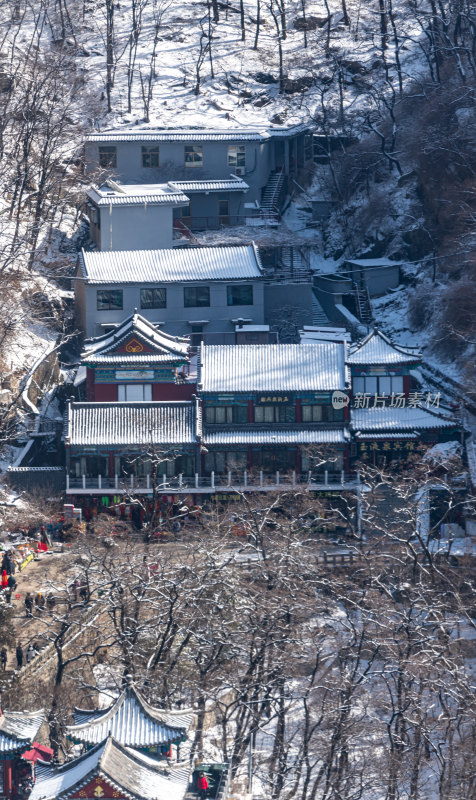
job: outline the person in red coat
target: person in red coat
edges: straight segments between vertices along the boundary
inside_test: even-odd
[[[2,584],[2,589],[6,589],[8,585],[8,576],[6,571],[5,568],[2,572],[2,581],[1,586]]]
[[[201,800],[205,800],[208,788],[208,782],[206,777],[204,773],[200,772],[198,777],[197,784],[197,788],[199,792]]]

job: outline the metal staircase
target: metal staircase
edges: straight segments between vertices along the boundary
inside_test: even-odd
[[[260,206],[262,213],[271,215],[272,214],[279,214],[281,204],[280,199],[284,184],[284,169],[282,169],[278,172],[272,173],[266,185],[262,190],[262,194]]]
[[[362,280],[360,285],[353,283],[353,290],[357,316],[360,320],[360,321],[366,325],[370,325],[373,320],[373,315],[369,292],[365,280]]]
[[[297,247],[291,246],[282,246],[280,256],[280,264],[277,271],[279,275],[285,278],[311,281],[311,272],[308,264],[303,257],[301,252]]]

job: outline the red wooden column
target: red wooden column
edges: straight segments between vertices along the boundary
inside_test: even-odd
[[[4,784],[3,788],[5,796],[10,799],[12,790],[12,760],[4,760]]]

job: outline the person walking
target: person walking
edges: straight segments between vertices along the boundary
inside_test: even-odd
[[[33,598],[30,592],[27,592],[24,603],[25,603],[26,612],[26,616],[28,617],[32,617],[33,605]]]
[[[2,671],[5,672],[7,663],[7,651],[5,647],[1,649],[0,654],[0,663]]]
[[[16,651],[17,669],[21,669],[23,664],[23,650],[20,642],[17,646]]]
[[[198,777],[197,784],[197,788],[199,792],[201,800],[205,800],[208,788],[209,788],[208,782],[204,772],[200,772]]]
[[[35,656],[36,655],[35,650],[32,644],[30,643],[28,647],[26,655],[26,659],[27,663],[30,663]]]
[[[11,598],[12,592],[16,591],[17,585],[17,584],[16,580],[12,574],[9,574],[7,585],[6,596],[7,605],[11,603]]]

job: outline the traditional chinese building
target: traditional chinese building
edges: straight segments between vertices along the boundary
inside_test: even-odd
[[[194,718],[193,712],[157,709],[149,704],[133,687],[129,685],[110,706],[105,709],[87,710],[76,708],[74,712],[74,724],[66,727],[67,737],[76,743],[82,744],[88,749],[102,742],[110,735],[123,746],[160,757],[171,757],[174,750],[176,760],[180,760],[180,746],[186,739]]]
[[[81,356],[83,377],[86,376],[86,401],[92,402],[190,400],[196,388],[190,367],[190,339],[186,337],[173,337],[159,329],[135,311],[113,331],[88,343]]]
[[[432,444],[458,435],[458,424],[451,412],[440,407],[440,397],[438,393],[423,392],[412,373],[421,363],[421,354],[414,349],[395,345],[381,332],[376,329],[358,343],[350,346],[346,360],[351,372],[352,396],[351,403],[350,426],[353,441],[351,450],[352,458],[376,463],[409,457],[414,451],[418,444]]]
[[[154,759],[144,753],[124,746],[110,735],[103,741],[98,743],[80,757],[59,767],[37,767],[35,784],[28,800],[79,800],[85,798],[111,800],[182,800],[186,793],[189,785],[190,769],[189,765],[169,766],[167,762]]]
[[[346,447],[349,437],[347,426],[348,409],[333,407],[332,396],[335,391],[348,392],[350,387],[345,362],[345,350],[342,343],[325,342],[305,345],[291,344],[267,345],[201,346],[198,387],[202,403],[203,425],[202,443],[205,451],[202,455],[201,471],[206,476],[248,472],[255,477],[252,483],[259,483],[260,474],[294,473],[299,483],[315,471],[339,473],[346,468]]]
[[[195,365],[188,352],[188,339],[166,335],[136,313],[123,322],[116,331],[89,344],[83,355],[88,401],[69,404],[65,432],[68,494],[80,496],[103,495],[102,505],[119,504],[121,496],[133,493],[149,495],[157,489],[165,496],[179,494],[199,495],[220,490],[263,490],[285,485],[321,486],[354,490],[358,460],[380,463],[411,455],[419,443],[429,444],[458,435],[458,425],[449,409],[439,408],[439,396],[420,391],[413,372],[420,363],[421,356],[413,350],[394,345],[376,330],[358,344],[350,345],[346,336],[325,334],[309,343],[291,344],[202,345]]]
[[[13,798],[20,783],[25,770],[29,771],[29,767],[21,757],[24,752],[31,746],[44,721],[44,715],[43,710],[32,712],[16,712],[0,710],[0,781],[1,797],[9,799]]]

